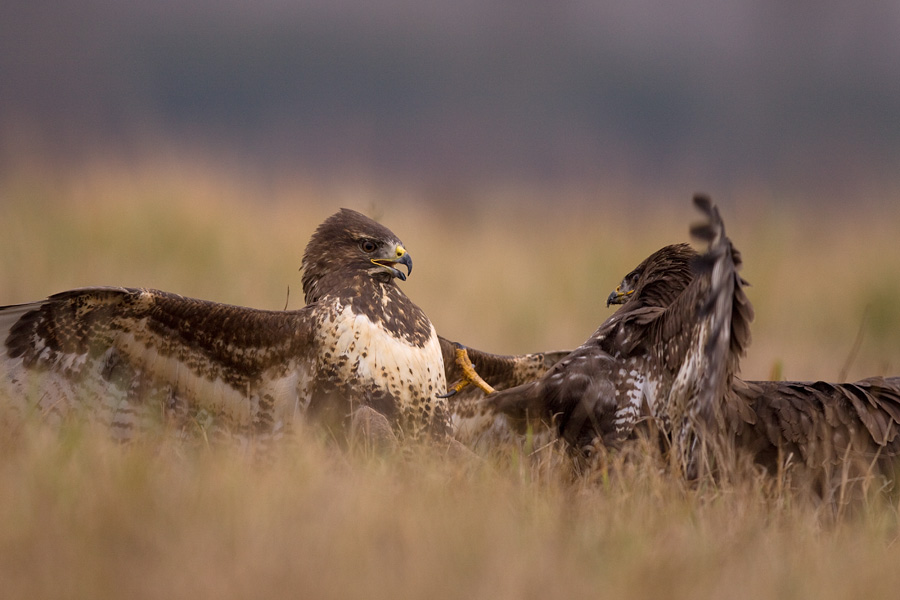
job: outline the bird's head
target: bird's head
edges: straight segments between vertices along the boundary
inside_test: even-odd
[[[320,293],[320,283],[332,275],[357,274],[363,273],[383,283],[388,283],[397,278],[404,282],[412,270],[412,259],[400,240],[389,229],[358,212],[348,209],[342,209],[321,223],[306,248],[302,264],[304,293],[308,302],[314,301]],[[399,269],[402,264],[406,269],[406,273]]]
[[[639,298],[642,306],[668,307],[693,279],[692,265],[699,255],[689,244],[675,244],[663,248],[653,253],[633,270],[627,274],[616,288],[607,298],[607,306],[614,304],[624,304],[633,298]]]
[[[624,304],[633,294],[640,276],[644,271],[636,269],[626,275],[615,289],[607,298],[607,307],[614,304],[617,305]]]

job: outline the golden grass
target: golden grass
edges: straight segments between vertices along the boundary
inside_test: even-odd
[[[315,598],[365,597],[380,598],[658,597],[809,598],[893,597],[900,580],[896,550],[897,524],[895,507],[875,504],[856,517],[826,526],[820,510],[779,495],[772,485],[752,478],[738,484],[693,490],[659,473],[648,460],[622,465],[608,478],[581,479],[547,467],[548,458],[499,461],[482,466],[462,465],[428,449],[401,457],[364,457],[341,452],[311,437],[286,442],[262,465],[229,448],[186,448],[175,442],[118,447],[90,429],[55,435],[43,430],[22,433],[0,453],[0,569],[5,598],[47,597],[230,598],[297,596]]]
[[[489,457],[483,467],[461,464],[431,449],[403,457],[366,457],[338,452],[310,432],[277,448],[271,461],[261,465],[231,448],[189,448],[169,439],[120,448],[90,428],[53,432],[31,426],[0,439],[0,598],[91,597],[507,598],[558,597],[890,598],[900,589],[897,507],[878,500],[835,523],[827,511],[781,492],[776,481],[756,477],[695,489],[661,474],[651,458],[615,459],[609,475],[572,476],[553,447],[533,456]],[[0,303],[24,302],[85,284],[145,286],[260,308],[282,308],[290,285],[290,307],[302,305],[298,268],[305,243],[317,224],[342,205],[378,216],[401,237],[415,258],[415,271],[403,288],[428,312],[441,332],[476,347],[504,352],[570,347],[582,342],[609,313],[602,302],[621,276],[657,247],[686,239],[690,189],[661,207],[629,211],[629,189],[601,193],[504,187],[463,192],[356,182],[264,181],[187,161],[157,161],[134,166],[99,163],[71,172],[20,169],[0,179]],[[758,321],[744,374],[762,379],[779,360],[787,377],[835,379],[852,353],[849,377],[900,372],[900,256],[895,250],[900,208],[807,212],[735,194],[741,201],[722,211],[730,234],[743,253]],[[558,200],[580,195],[571,206]]]

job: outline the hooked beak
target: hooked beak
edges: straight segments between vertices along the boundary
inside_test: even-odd
[[[405,281],[412,270],[412,260],[410,255],[402,245],[398,245],[395,250],[395,256],[391,258],[381,258],[371,259],[371,262],[387,270],[392,276],[400,279],[401,281]],[[406,274],[393,266],[399,264],[406,266],[407,272]]]
[[[635,291],[632,289],[624,292],[620,290],[621,286],[618,286],[615,291],[608,296],[606,305],[608,307],[613,304],[624,304]]]

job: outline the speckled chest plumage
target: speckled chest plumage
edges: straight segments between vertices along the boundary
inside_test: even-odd
[[[310,411],[313,415],[332,410],[332,416],[343,420],[357,406],[370,406],[387,417],[403,437],[419,438],[424,433],[441,436],[449,434],[450,426],[446,400],[435,397],[447,389],[442,355],[437,335],[424,313],[397,290],[388,304],[390,311],[379,310],[363,301],[364,296],[322,298],[322,316],[318,376],[310,395]]]

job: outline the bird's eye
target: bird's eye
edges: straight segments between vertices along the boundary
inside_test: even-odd
[[[360,247],[363,251],[367,253],[371,253],[375,251],[377,247],[376,243],[371,240],[367,239],[360,242]]]

